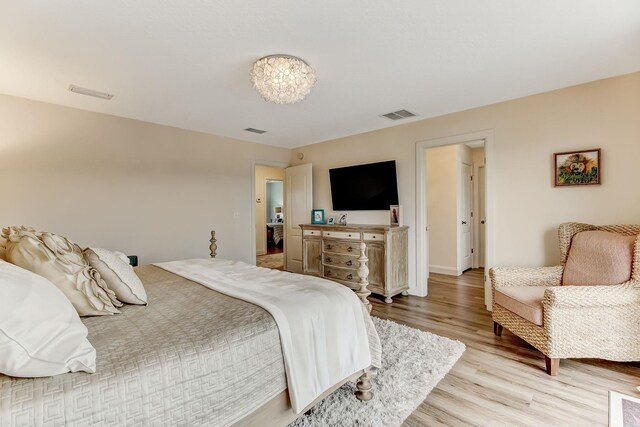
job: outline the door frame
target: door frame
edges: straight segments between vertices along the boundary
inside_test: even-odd
[[[484,276],[485,304],[489,311],[491,307],[491,290],[488,278],[488,272],[493,263],[494,255],[495,229],[494,198],[495,198],[493,177],[494,135],[493,128],[474,132],[424,140],[416,141],[416,249],[416,295],[423,296],[428,295],[429,261],[428,238],[426,229],[427,223],[427,214],[426,202],[427,198],[426,177],[426,158],[425,151],[430,148],[481,140],[485,140],[485,213],[488,220],[485,225],[485,272]]]
[[[484,259],[481,264],[481,253],[484,257],[484,248],[482,244],[482,239],[480,239],[480,234],[481,221],[483,217],[481,214],[480,205],[480,195],[484,199],[486,195],[486,190],[480,191],[480,170],[483,170],[483,176],[486,172],[484,163],[480,165],[474,165],[474,205],[473,209],[474,215],[474,219],[473,223],[474,229],[474,248],[479,249],[474,252],[473,264],[475,269],[484,266]]]
[[[289,167],[289,163],[276,161],[254,160],[251,164],[252,169],[251,174],[252,178],[251,185],[252,190],[251,191],[250,218],[252,226],[250,246],[251,253],[250,258],[252,265],[256,264],[256,219],[256,166],[262,166],[280,168],[285,169]],[[283,245],[283,251],[286,263],[286,240],[284,235],[283,237],[284,240]],[[284,204],[283,209],[284,211]]]

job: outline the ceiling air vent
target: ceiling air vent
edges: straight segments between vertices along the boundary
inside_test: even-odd
[[[388,113],[381,116],[394,121],[416,116],[417,115],[407,110],[403,109],[404,110],[399,110],[394,112]]]
[[[101,92],[81,87],[71,84],[68,88],[69,91],[76,93],[94,97],[103,99],[107,100],[111,100],[114,95],[109,93]]]
[[[263,134],[267,132],[268,131],[252,128],[247,128],[243,130],[258,134]]]

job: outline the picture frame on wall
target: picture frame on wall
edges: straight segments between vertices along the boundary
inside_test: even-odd
[[[312,224],[323,224],[325,223],[324,214],[324,209],[313,209],[312,212]]]
[[[597,185],[601,184],[601,148],[595,149],[554,153],[554,174],[555,178],[554,182],[556,187],[568,186],[591,185]]]

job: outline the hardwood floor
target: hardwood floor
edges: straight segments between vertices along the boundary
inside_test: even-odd
[[[455,366],[405,422],[405,426],[564,426],[608,425],[608,390],[614,390],[640,398],[636,387],[640,385],[640,363],[619,363],[587,359],[561,360],[558,377],[548,376],[544,370],[545,362],[542,354],[504,328],[503,337],[494,337],[491,313],[485,310],[482,280],[483,270],[472,270],[459,277],[431,274],[428,297],[397,297],[391,306],[372,296],[373,309],[372,314],[427,331],[461,341],[466,344],[467,349]]]

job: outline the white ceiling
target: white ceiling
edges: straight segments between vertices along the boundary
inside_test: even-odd
[[[249,0],[244,1],[70,0],[0,0],[0,93],[278,146],[293,147],[396,125],[411,121],[640,70],[640,1],[636,0],[461,0],[343,1]],[[252,88],[248,76],[253,61],[274,52],[300,56],[316,69],[319,81],[306,100],[294,105],[267,104]],[[70,83],[116,95],[110,102],[66,91]],[[393,122],[378,115],[406,108],[420,117]],[[260,136],[242,131],[248,126],[269,131]]]

